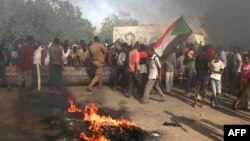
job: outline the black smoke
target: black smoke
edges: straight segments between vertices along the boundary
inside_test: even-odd
[[[98,6],[104,5],[108,5],[108,8],[117,13],[120,11],[125,11],[130,13],[132,17],[137,18],[141,24],[169,24],[179,17],[182,14],[186,20],[191,27],[194,28],[201,26],[207,31],[209,38],[209,42],[218,45],[222,45],[229,46],[231,45],[246,46],[250,44],[250,0],[84,0],[84,2],[81,0],[71,0],[72,2],[77,3],[85,3],[80,7],[83,7],[83,10],[93,9],[98,10]]]
[[[109,6],[106,11],[110,11],[110,7],[115,13],[119,13],[119,11],[123,11],[128,12],[132,15],[130,16],[137,18],[140,22],[142,24],[169,24],[178,18],[183,14],[186,19],[191,27],[195,27],[200,26],[199,18],[203,16],[204,13],[208,7],[209,3],[209,0],[83,0],[85,1],[79,0],[71,0],[73,3],[78,4],[82,7],[83,13],[87,13],[87,10],[92,10],[94,9],[98,11],[98,7]],[[104,14],[102,13],[97,13],[100,14]],[[105,18],[104,16],[103,19]]]
[[[207,11],[204,15],[200,20],[201,22],[201,26],[207,31],[209,38],[210,42],[220,45],[228,46],[232,46],[249,47],[250,41],[250,0],[211,0],[211,3]]]

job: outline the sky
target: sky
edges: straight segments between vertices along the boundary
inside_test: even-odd
[[[75,5],[80,7],[83,13],[83,17],[91,21],[93,25],[100,29],[101,25],[104,18],[114,13],[117,14],[121,11],[129,12],[133,18],[138,19],[140,24],[165,24],[163,25],[169,24],[182,15],[184,16],[188,23],[192,27],[199,27],[200,25],[199,19],[203,16],[207,9],[209,5],[209,0],[68,0]]]

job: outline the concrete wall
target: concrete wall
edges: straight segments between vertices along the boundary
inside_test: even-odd
[[[86,68],[84,67],[74,68],[76,67],[70,67],[66,66],[68,67],[64,67],[63,76],[63,83],[66,85],[81,85],[88,84],[90,81],[90,79],[86,71]],[[17,85],[17,76],[16,69],[14,68],[7,67],[6,70],[8,79],[12,86],[13,85]],[[46,84],[48,84],[49,77],[48,76],[48,70],[44,69],[42,69],[42,81],[43,85]],[[104,70],[104,83],[108,83],[110,78],[110,70],[111,68],[106,67]],[[0,85],[2,85],[2,81],[0,79]]]
[[[141,42],[139,43],[147,44],[147,45],[155,42],[161,37],[166,30],[168,26],[164,25],[159,25],[157,26],[132,26],[118,27],[114,27],[113,32],[113,39],[114,43],[116,40],[121,40],[128,43],[130,46],[130,44],[134,44],[137,41]]]

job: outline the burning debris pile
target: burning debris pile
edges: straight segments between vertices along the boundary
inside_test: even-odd
[[[118,120],[116,120],[110,117],[111,116],[105,117],[107,116],[102,116],[98,115],[98,107],[92,103],[85,106],[85,109],[81,109],[77,108],[72,99],[68,99],[69,106],[68,111],[70,113],[83,113],[83,122],[86,122],[90,124],[89,128],[88,128],[92,133],[91,137],[89,137],[86,133],[82,132],[80,134],[80,138],[87,141],[106,141],[110,140],[108,138],[116,137],[120,134],[129,133],[124,131],[131,131],[135,130],[136,132],[136,128],[134,124],[134,123],[124,119]],[[121,140],[125,140],[127,139],[123,139]]]
[[[80,108],[76,106],[73,99],[68,98],[68,106],[67,112],[59,114],[55,116],[47,118],[44,122],[50,125],[50,130],[48,131],[47,138],[50,140],[58,140],[59,138],[63,138],[75,140],[88,141],[137,141],[156,140],[157,137],[153,136],[149,133],[146,132],[139,128],[132,122],[126,119],[119,118],[115,119],[112,117],[115,117],[111,114],[107,116],[103,116],[99,115],[101,113],[96,105],[92,103],[91,104],[87,104],[84,108]]]

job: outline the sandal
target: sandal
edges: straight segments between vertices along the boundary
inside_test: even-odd
[[[93,89],[88,87],[87,90],[89,92],[93,92]]]

